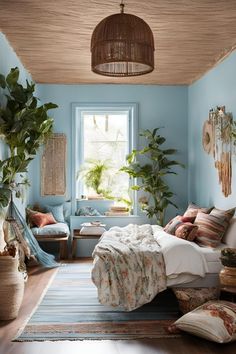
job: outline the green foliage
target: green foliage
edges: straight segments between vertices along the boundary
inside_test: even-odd
[[[0,208],[8,204],[11,190],[17,188],[16,196],[21,196],[19,185],[27,185],[28,181],[21,178],[21,182],[17,183],[15,181],[17,174],[27,172],[28,165],[35,156],[39,147],[45,142],[52,132],[53,124],[53,119],[49,117],[47,111],[58,106],[52,103],[47,103],[37,107],[38,100],[34,95],[35,85],[26,81],[26,87],[24,87],[18,82],[19,78],[19,70],[17,67],[11,69],[10,73],[5,77],[0,74],[0,87],[5,90],[5,102],[0,108],[0,137],[6,143],[9,148],[9,157],[4,160],[0,161]]]
[[[78,176],[84,179],[85,184],[88,188],[92,188],[97,194],[103,194],[104,197],[109,196],[110,196],[110,192],[109,191],[102,188],[102,184],[104,179],[106,179],[108,171],[110,168],[109,163],[108,161],[104,161],[92,159],[88,159],[79,171]]]
[[[171,200],[174,194],[170,189],[164,178],[167,174],[176,174],[176,172],[172,171],[172,167],[179,165],[180,166],[184,167],[182,164],[175,160],[170,159],[169,156],[174,154],[178,151],[174,149],[161,149],[161,145],[167,140],[158,133],[160,128],[156,128],[152,131],[148,130],[143,130],[140,134],[140,136],[144,137],[146,141],[146,146],[140,150],[133,150],[127,157],[127,165],[121,168],[121,171],[128,173],[131,178],[138,179],[138,184],[132,186],[131,189],[138,191],[143,191],[149,198],[140,198],[142,211],[143,209],[149,218],[156,217],[158,224],[163,225],[166,210],[169,205],[172,205],[177,208],[177,207]]]

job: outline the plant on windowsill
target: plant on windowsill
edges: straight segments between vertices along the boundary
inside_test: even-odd
[[[108,160],[104,160],[106,161],[92,159],[88,159],[80,169],[77,174],[77,178],[83,179],[85,184],[88,189],[90,189],[92,194],[87,195],[88,199],[112,199],[111,191],[107,187],[109,184],[110,172],[112,168]]]
[[[26,87],[24,87],[18,82],[19,78],[19,70],[17,67],[11,69],[9,74],[6,77],[0,74],[0,87],[4,90],[1,101],[0,110],[0,137],[6,145],[8,149],[8,156],[4,159],[0,161],[0,211],[4,216],[4,212],[9,203],[12,193],[18,198],[23,196],[23,187],[29,185],[29,181],[24,175],[27,171],[28,165],[35,156],[39,148],[46,140],[52,132],[53,123],[53,119],[49,117],[47,111],[58,106],[52,103],[47,103],[37,107],[38,99],[34,96],[35,84],[26,81]]]
[[[175,160],[169,159],[169,156],[174,154],[178,151],[174,149],[161,149],[161,145],[167,140],[165,138],[158,134],[160,128],[157,128],[152,131],[148,130],[143,130],[139,135],[146,139],[146,146],[141,150],[133,150],[127,157],[127,165],[122,167],[121,171],[128,173],[129,177],[132,178],[138,179],[138,184],[132,186],[131,189],[144,192],[145,196],[141,197],[139,201],[142,209],[147,215],[150,218],[155,217],[158,224],[162,226],[164,225],[165,213],[168,206],[172,205],[176,208],[178,208],[175,203],[170,199],[175,195],[170,189],[164,177],[170,174],[178,174],[172,170],[172,166],[179,166],[184,167],[184,165]]]

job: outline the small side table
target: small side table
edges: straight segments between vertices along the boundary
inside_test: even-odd
[[[220,298],[221,300],[225,300],[236,303],[236,285],[235,287],[231,286],[222,286],[220,289]]]
[[[72,258],[76,258],[77,242],[78,240],[83,239],[99,239],[101,236],[101,234],[97,235],[96,234],[88,235],[80,234],[80,229],[74,229],[73,232],[72,249]]]

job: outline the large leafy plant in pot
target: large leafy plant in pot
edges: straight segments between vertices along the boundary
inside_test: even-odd
[[[176,204],[171,199],[175,194],[171,191],[165,178],[169,174],[177,174],[172,168],[177,165],[184,167],[184,165],[177,161],[169,158],[171,155],[176,154],[177,150],[175,149],[162,149],[161,146],[165,143],[166,139],[158,133],[160,128],[156,128],[152,131],[148,130],[143,130],[139,135],[145,138],[146,142],[146,146],[140,150],[133,150],[127,157],[127,165],[121,168],[122,171],[128,173],[130,177],[136,179],[137,183],[131,187],[131,189],[144,192],[145,195],[139,199],[142,210],[146,213],[149,218],[155,217],[158,224],[163,226],[167,207],[171,205],[178,208]]]
[[[6,158],[0,161],[0,211],[2,211],[8,206],[13,190],[16,197],[21,197],[22,191],[22,186],[29,184],[25,174],[31,161],[35,156],[39,148],[46,140],[52,132],[53,124],[53,119],[48,116],[48,110],[58,107],[52,103],[48,103],[38,106],[38,100],[34,95],[35,87],[35,83],[29,83],[26,79],[26,87],[24,87],[18,82],[19,78],[19,70],[17,67],[11,69],[9,74],[6,77],[0,74],[0,86],[2,89],[2,93],[0,109],[0,137],[6,145],[8,150]]]

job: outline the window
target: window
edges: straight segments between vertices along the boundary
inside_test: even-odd
[[[80,199],[83,196],[95,195],[100,192],[106,197],[113,196],[116,200],[125,199],[130,199],[129,182],[129,176],[119,171],[120,167],[125,164],[126,155],[132,151],[136,146],[137,126],[137,111],[136,104],[95,105],[93,104],[74,104],[74,139],[73,149],[75,149],[74,160],[74,169],[75,181],[73,182],[75,186],[74,194],[76,199]],[[101,183],[98,189],[86,184],[86,173],[97,167],[99,170],[103,170]]]

